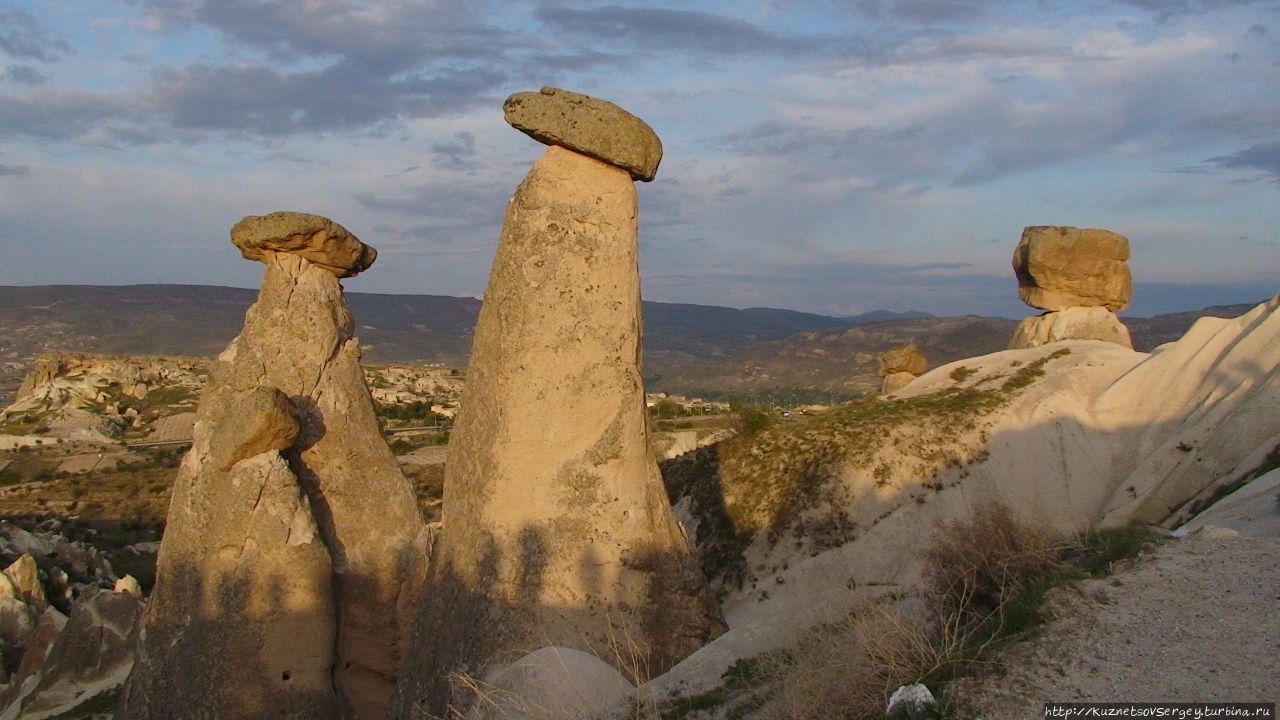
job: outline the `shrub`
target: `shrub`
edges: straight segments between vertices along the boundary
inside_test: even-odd
[[[842,621],[819,627],[791,654],[772,656],[776,664],[772,672],[781,671],[777,702],[783,716],[789,720],[864,720],[883,717],[887,698],[896,687],[916,681],[930,668],[942,662],[923,616],[891,605],[870,602]]]
[[[771,671],[777,679],[779,707],[787,720],[864,720],[883,717],[888,696],[899,686],[921,681],[936,686],[964,673],[987,656],[1000,640],[1026,624],[1024,601],[1028,601],[1033,615],[1050,581],[1063,575],[1062,546],[1045,531],[1019,522],[1005,506],[991,505],[979,508],[971,519],[939,527],[923,557],[925,564],[925,588],[919,596],[904,599],[891,596],[862,606],[842,621],[818,628],[793,652],[783,657]]]
[[[1034,622],[1019,601],[1046,581],[1063,571],[1061,557],[1064,546],[1044,530],[1019,522],[1004,505],[990,504],[978,508],[970,520],[941,527],[925,555],[925,590],[939,616],[952,617],[967,631],[990,625],[993,635],[1021,631]]]
[[[754,405],[743,405],[738,409],[734,424],[736,430],[743,436],[751,436],[769,428],[774,424],[774,419],[769,413]]]
[[[670,419],[678,417],[684,414],[684,408],[677,402],[667,399],[660,399],[655,404],[653,409],[659,419]]]

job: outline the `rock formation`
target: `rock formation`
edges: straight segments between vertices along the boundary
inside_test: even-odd
[[[1132,349],[1132,343],[1128,329],[1114,313],[1104,307],[1089,307],[1074,307],[1055,312],[1050,312],[1026,318],[1017,326],[1009,345],[1010,349],[1030,348],[1062,340],[1077,339],[1089,339],[1106,341]]]
[[[243,219],[232,231],[233,243],[268,267],[257,303],[247,311],[244,330],[218,358],[200,403],[192,447],[179,470],[157,567],[157,580],[138,647],[137,663],[122,697],[120,718],[382,718],[403,649],[402,636],[424,573],[425,533],[412,491],[382,437],[358,361],[359,349],[338,280],[367,268],[376,253],[332,221],[296,212]]]
[[[1019,283],[1019,297],[1029,305],[1049,312],[1025,319],[1018,327],[1009,345],[1010,349],[1028,348],[1067,339],[1091,339],[1109,342],[1133,349],[1128,330],[1113,313],[1126,307],[1132,297],[1132,281],[1127,262],[1130,252],[1127,237],[1106,230],[1051,226],[1032,226],[1024,229],[1021,240],[1013,254],[1013,267]]]
[[[451,699],[447,674],[461,670],[479,676],[495,664],[548,645],[589,651],[616,665],[634,659],[643,672],[659,674],[725,628],[673,513],[650,452],[640,368],[640,293],[637,260],[637,200],[630,164],[640,149],[661,147],[651,131],[629,140],[643,122],[617,119],[618,108],[583,96],[550,90],[513,96],[506,104],[509,116],[530,100],[545,106],[539,117],[557,117],[586,147],[551,146],[524,179],[509,204],[477,328],[462,407],[453,430],[445,479],[444,530],[433,555],[431,573],[419,607],[412,651],[398,688],[392,717],[404,719],[443,714]],[[536,127],[529,133],[539,139],[551,133]]]
[[[128,593],[93,589],[72,606],[70,617],[65,619],[56,609],[48,608],[42,616],[11,683],[0,696],[0,719],[70,717],[69,711],[119,687],[130,671],[133,661],[129,640],[143,611],[142,601]]]
[[[928,369],[928,363],[915,344],[911,343],[906,346],[887,351],[878,355],[879,367],[879,374],[883,378],[881,394],[890,394],[904,387]]]
[[[925,550],[937,535],[927,530],[970,517],[985,503],[1005,504],[1016,516],[1069,537],[1098,526],[1121,527],[1133,521],[1173,528],[1234,488],[1262,481],[1280,456],[1280,296],[1235,319],[1202,318],[1181,338],[1148,355],[1103,342],[1074,340],[1043,347],[1004,351],[958,360],[927,372],[891,400],[861,411],[778,427],[749,446],[715,448],[697,463],[690,457],[671,479],[680,506],[699,527],[700,550],[715,553],[718,567],[732,568],[732,552],[741,547],[740,525],[728,524],[731,535],[714,532],[719,517],[743,518],[762,505],[761,494],[735,493],[743,469],[785,491],[784,501],[800,496],[783,473],[801,468],[805,482],[813,482],[814,457],[829,465],[823,492],[788,508],[809,523],[836,507],[838,515],[826,515],[856,531],[815,550],[773,540],[777,525],[760,527],[744,554],[751,582],[736,587],[722,582],[733,628],[640,692],[661,698],[674,687],[688,694],[720,687],[723,673],[735,661],[794,644],[818,623],[837,622],[861,601],[919,587]],[[724,502],[698,506],[694,488],[717,487]],[[1275,517],[1275,489],[1264,495],[1266,512]]]
[[[83,353],[57,353],[38,357],[11,406],[0,410],[0,422],[24,421],[32,424],[44,441],[70,440],[113,445],[126,429],[142,429],[159,414],[194,410],[194,400],[204,380],[205,360],[180,357],[111,355]],[[149,393],[159,387],[167,389],[162,402]]]

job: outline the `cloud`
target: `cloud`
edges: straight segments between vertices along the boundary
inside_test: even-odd
[[[1270,177],[1272,182],[1280,182],[1280,141],[1265,143],[1258,143],[1249,147],[1227,155],[1212,158],[1206,161],[1222,168],[1237,170],[1257,170]]]
[[[1257,5],[1271,5],[1275,0],[1117,0],[1122,4],[1148,11],[1156,14],[1158,18],[1165,19],[1178,15],[1193,14],[1205,14],[1222,10]]]
[[[518,40],[513,34],[478,18],[486,3],[460,0],[375,0],[283,0],[268,3],[257,0],[140,0],[150,25],[164,32],[180,32],[200,25],[218,32],[234,44],[263,51],[280,60],[290,61],[299,58],[342,58],[380,72],[408,69],[442,59],[493,58]]]
[[[406,192],[392,195],[369,192],[356,193],[354,198],[364,208],[381,214],[394,213],[413,221],[399,231],[403,239],[415,240],[418,246],[423,240],[431,245],[474,245],[491,242],[496,238],[503,219],[504,210],[512,189],[509,183],[474,181],[468,184],[440,183],[418,186]],[[397,227],[392,222],[386,221],[387,228]]]
[[[0,79],[11,82],[31,86],[37,86],[45,83],[46,79],[44,75],[34,68],[26,65],[9,64],[0,76]]]
[[[78,138],[103,125],[104,120],[120,119],[131,114],[127,103],[121,98],[106,94],[82,91],[58,93],[44,93],[19,97],[0,95],[0,138],[11,136],[24,136],[52,140],[64,140]]]
[[[969,0],[896,0],[890,4],[887,14],[898,19],[923,24],[931,24],[962,21],[969,22],[982,19],[986,14],[984,2]]]
[[[431,151],[441,164],[457,169],[467,169],[475,166],[474,158],[476,154],[476,142],[475,135],[467,130],[455,133],[451,141],[431,144]]]
[[[70,51],[69,45],[60,37],[46,30],[36,17],[20,9],[11,9],[0,5],[0,50],[15,58],[51,62]]]
[[[288,73],[260,64],[230,67],[195,64],[162,73],[145,101],[174,127],[193,130],[245,132],[267,136],[280,136],[303,132],[352,130],[406,118],[422,118],[463,111],[494,99],[487,96],[506,79],[501,73],[480,67],[411,74],[396,79],[372,77],[351,62],[341,62],[320,70]]]
[[[1141,42],[1123,34],[1095,31],[1076,38],[1046,31],[1011,33],[999,38],[988,32],[909,42],[894,53],[894,62],[881,65],[852,63],[830,70],[825,87],[804,78],[809,104],[792,109],[786,116],[760,120],[713,140],[735,154],[767,158],[775,174],[809,179],[861,175],[871,188],[905,184],[976,186],[1018,173],[1091,157],[1155,153],[1191,144],[1229,140],[1275,126],[1280,100],[1273,87],[1250,95],[1230,92],[1223,76],[1233,74],[1219,58],[1223,39],[1195,32]],[[1015,82],[1001,82],[1009,73],[1021,76]],[[863,93],[865,86],[884,88],[878,93]]]
[[[585,9],[543,5],[534,12],[536,18],[556,31],[587,39],[615,43],[623,41],[647,50],[660,49],[706,56],[743,55],[777,55],[791,57],[815,56],[829,52],[837,47],[836,42],[828,38],[786,35],[768,30],[746,21],[695,10],[609,6]]]
[[[12,165],[0,163],[0,177],[23,177],[30,174],[30,167],[25,165]]]

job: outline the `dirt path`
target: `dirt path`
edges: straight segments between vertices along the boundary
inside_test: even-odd
[[[1002,659],[1008,675],[986,681],[969,696],[984,720],[1024,720],[1041,716],[1044,702],[1199,702],[1203,701],[1280,702],[1280,540],[1238,537],[1214,538],[1202,534],[1171,541],[1130,570],[1053,595],[1048,609],[1053,618],[1036,641],[1008,650]]]

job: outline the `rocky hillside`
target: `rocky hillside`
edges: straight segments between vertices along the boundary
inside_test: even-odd
[[[1280,420],[1274,412],[1280,389],[1280,297],[1233,319],[1204,318],[1162,352],[1149,355],[1099,341],[1072,341],[963,359],[930,371],[893,396],[845,405],[828,413],[744,435],[670,462],[663,469],[669,492],[696,547],[702,566],[720,591],[730,630],[663,680],[669,686],[714,682],[733,661],[792,643],[803,628],[835,619],[859,602],[893,589],[908,589],[920,584],[920,554],[929,529],[966,516],[982,503],[1001,502],[1019,517],[1067,535],[1092,527],[1119,527],[1134,522],[1177,528],[1204,507],[1275,469],[1280,461]]]
[[[657,352],[646,356],[646,376],[651,386],[673,391],[701,394],[711,391],[739,393],[786,388],[809,388],[843,397],[878,390],[877,354],[914,342],[932,366],[1005,349],[1017,322],[1011,320],[973,316],[888,320],[852,326],[800,332],[784,339],[751,343],[722,359],[701,359],[683,353]]]

